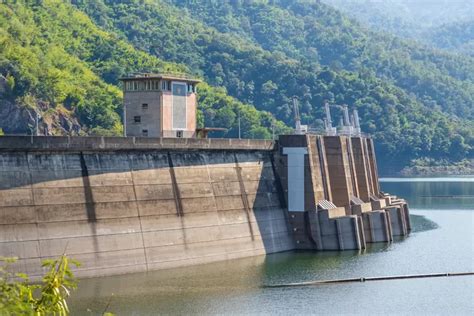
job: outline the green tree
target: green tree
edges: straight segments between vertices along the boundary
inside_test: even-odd
[[[27,275],[22,273],[11,274],[8,270],[9,265],[17,260],[13,258],[1,258],[0,273],[0,314],[3,315],[69,315],[69,308],[66,301],[70,294],[71,290],[76,288],[77,284],[73,274],[70,268],[71,264],[78,266],[78,262],[69,258],[65,255],[53,260],[45,260],[42,265],[49,270],[44,276],[40,285],[30,284]]]

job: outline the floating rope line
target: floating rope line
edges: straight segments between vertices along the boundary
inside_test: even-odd
[[[358,282],[380,281],[391,280],[409,279],[426,278],[448,277],[459,276],[465,276],[474,275],[474,272],[460,272],[456,273],[444,273],[422,274],[407,275],[389,276],[370,277],[350,278],[343,279],[325,280],[313,281],[294,283],[283,284],[267,285],[262,286],[265,288],[275,288],[292,287],[313,286],[327,284],[347,283]]]
[[[420,197],[425,198],[454,198],[452,199],[461,198],[473,198],[474,196],[474,195],[420,195]]]

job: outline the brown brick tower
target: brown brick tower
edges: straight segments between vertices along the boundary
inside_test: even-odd
[[[125,136],[160,137],[175,137],[190,138],[196,136],[196,113],[197,107],[196,88],[196,84],[201,81],[179,76],[147,73],[129,76],[122,78],[124,97],[124,124]]]

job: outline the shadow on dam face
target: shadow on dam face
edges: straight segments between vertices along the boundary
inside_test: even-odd
[[[90,223],[91,232],[93,237],[94,251],[99,253],[99,249],[97,240],[98,239],[94,237],[97,236],[97,229],[96,224],[97,220],[96,211],[93,194],[90,182],[88,169],[85,161],[83,152],[80,152],[80,161],[84,194],[84,199],[87,215],[88,222]],[[68,249],[65,249],[66,254]]]
[[[108,152],[100,151],[64,151],[47,152],[23,151],[0,152],[0,227],[6,233],[0,234],[0,256],[19,256],[33,266],[36,260],[61,255],[68,244],[67,253],[82,261],[89,271],[83,275],[90,276],[142,271],[284,251],[293,249],[293,240],[287,226],[284,197],[275,170],[272,150],[141,150]],[[39,271],[31,269],[30,273],[34,274]]]

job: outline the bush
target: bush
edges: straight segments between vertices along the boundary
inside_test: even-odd
[[[70,268],[70,263],[79,266],[77,261],[69,259],[66,255],[62,255],[61,257],[55,260],[45,260],[42,266],[48,269],[48,271],[43,278],[41,284],[29,284],[29,278],[26,274],[20,273],[13,274],[8,271],[8,267],[18,259],[14,258],[0,258],[1,265],[0,266],[0,315],[69,315],[69,309],[66,300],[69,296],[71,290],[76,288],[77,284],[73,274]]]

